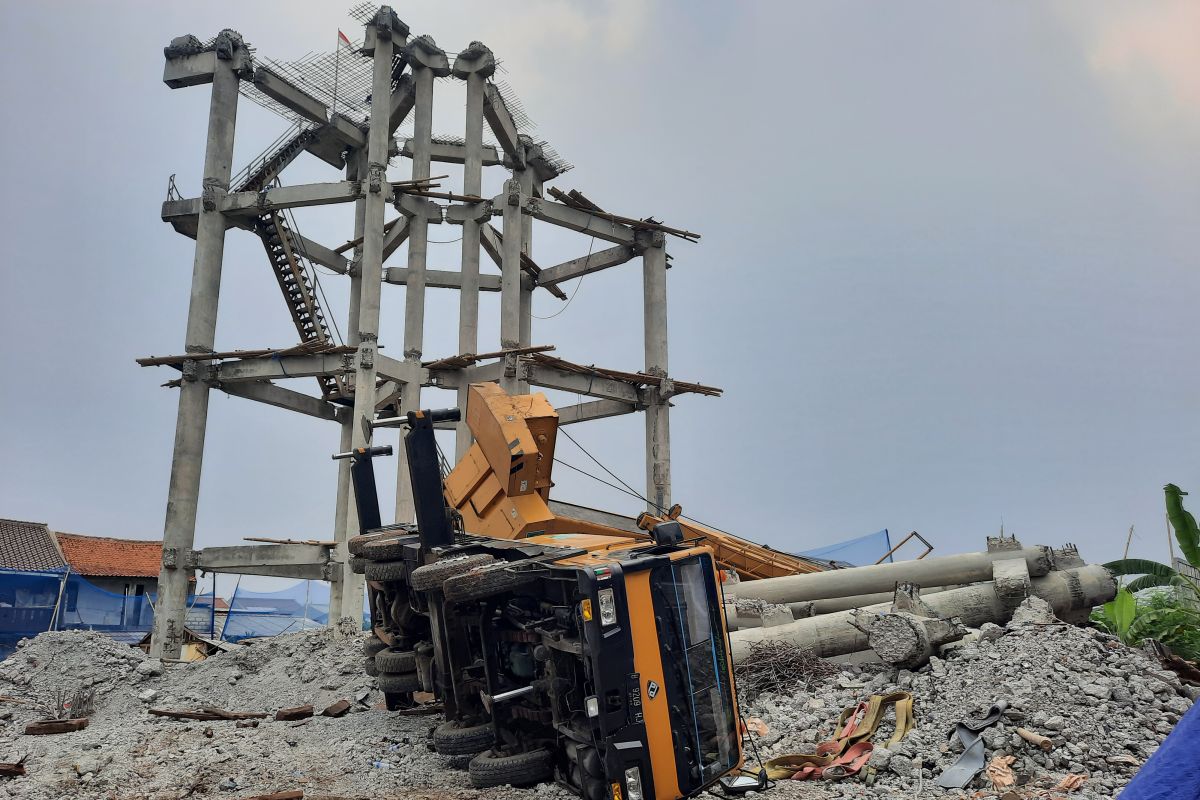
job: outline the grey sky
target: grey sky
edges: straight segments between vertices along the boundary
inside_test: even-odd
[[[799,550],[881,529],[922,531],[944,552],[977,548],[1002,523],[1029,543],[1078,542],[1093,561],[1119,557],[1129,525],[1138,525],[1135,553],[1166,557],[1161,486],[1170,480],[1200,493],[1195,315],[1200,275],[1200,6],[1188,2],[574,3],[398,4],[400,18],[453,52],[477,38],[493,48],[539,130],[577,168],[558,181],[623,214],[655,217],[704,234],[700,245],[671,242],[671,373],[726,388],[724,399],[681,396],[672,415],[674,495],[688,514],[779,547]],[[75,4],[68,13],[12,2],[0,6],[8,41],[0,56],[4,108],[2,222],[7,254],[0,291],[2,330],[0,516],[40,520],[61,531],[148,538],[161,536],[176,403],[168,369],[139,369],[135,356],[180,352],[193,246],[157,218],[170,173],[186,196],[198,193],[208,90],[168,90],[161,82],[162,48],[173,36],[238,28],[263,56],[286,58],[333,47],[337,28],[362,36],[338,3]],[[242,535],[325,537],[332,528],[335,427],[215,393],[210,418],[197,544],[235,543]],[[568,310],[534,326],[534,343],[556,343],[563,358],[629,370],[641,367],[641,275],[633,263],[585,279]],[[217,348],[288,346],[296,338],[256,239],[234,230],[229,233]],[[620,418],[573,428],[570,432],[631,484],[644,486],[641,418]],[[275,139],[286,123],[243,100],[235,169]],[[457,296],[434,289],[427,316],[427,358],[454,353]],[[556,497],[631,512],[637,502],[559,469]],[[546,265],[587,253],[589,240],[536,228],[533,256]],[[349,237],[348,208],[300,214],[304,234],[333,246]],[[460,134],[462,98],[456,86],[440,84],[435,133]],[[382,341],[399,357],[403,289],[386,287]],[[311,158],[285,172],[285,181],[337,180],[333,171]],[[331,275],[322,281],[344,330],[345,280]],[[485,298],[481,350],[498,339],[495,296]],[[430,267],[456,267],[459,244],[433,245]],[[534,314],[551,315],[562,303],[542,294]],[[558,451],[571,464],[587,461],[565,440]],[[432,229],[431,240],[456,239],[457,228]],[[450,405],[452,396],[428,391],[428,405]]]

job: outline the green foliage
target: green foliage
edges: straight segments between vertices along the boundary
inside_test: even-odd
[[[1104,566],[1118,576],[1141,576],[1119,589],[1115,598],[1092,614],[1093,623],[1117,636],[1127,645],[1137,646],[1147,639],[1161,641],[1184,659],[1200,660],[1200,585],[1171,566],[1147,559],[1128,558],[1108,563]],[[1185,561],[1200,570],[1200,530],[1193,515],[1183,508],[1182,497],[1188,494],[1173,483],[1164,487],[1168,516]],[[1143,597],[1134,596],[1141,591]]]
[[[1124,588],[1120,588],[1114,599],[1104,604],[1099,611],[1093,613],[1092,619],[1096,624],[1115,635],[1127,644],[1134,644],[1129,638],[1129,630],[1136,617],[1136,600],[1131,592]]]
[[[1191,566],[1200,569],[1200,529],[1194,516],[1183,508],[1182,497],[1187,494],[1174,484],[1167,484],[1164,488],[1168,518],[1174,530],[1177,541],[1184,558]]]

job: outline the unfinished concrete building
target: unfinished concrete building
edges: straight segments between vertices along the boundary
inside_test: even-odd
[[[369,446],[389,419],[421,407],[423,386],[464,392],[471,382],[498,381],[512,394],[543,387],[581,394],[587,401],[557,410],[561,425],[642,411],[645,419],[645,495],[652,510],[671,505],[669,409],[671,397],[685,392],[719,395],[719,389],[673,380],[668,371],[666,241],[671,236],[694,242],[699,236],[658,222],[610,214],[576,191],[563,191],[547,185],[570,167],[546,144],[529,136],[514,95],[493,81],[497,58],[479,41],[454,56],[442,51],[429,35],[414,36],[391,8],[366,5],[350,11],[366,27],[363,43],[289,62],[259,59],[238,33],[227,29],[208,42],[186,35],[167,46],[164,82],[171,88],[210,86],[207,140],[200,196],[182,197],[173,183],[161,217],[196,242],[184,348],[180,355],[140,359],[141,365],[169,365],[179,370],[179,404],[165,525],[163,558],[152,654],[172,658],[181,646],[188,577],[198,570],[330,580],[332,619],[362,613],[363,578],[348,571],[345,541],[358,530],[347,461],[338,474],[333,542],[289,543],[195,549],[195,528],[210,390],[214,389],[335,423],[341,435],[330,451]],[[548,355],[553,346],[532,344],[532,296],[540,290],[564,299],[563,283],[634,260],[641,260],[644,319],[644,363],[641,369],[618,371],[577,364]],[[282,349],[214,351],[224,244],[231,227],[259,237],[299,336],[299,345]],[[290,123],[283,135],[236,175],[232,163],[238,103],[243,96],[276,112]],[[459,290],[458,353],[430,359],[424,348],[426,291],[432,287]],[[355,225],[339,247],[313,241],[298,231],[291,209],[353,202]],[[538,266],[530,250],[536,221],[581,233],[581,256],[552,266]],[[467,108],[461,136],[433,137],[436,78],[464,82]],[[405,287],[403,359],[380,353],[380,294],[386,285]],[[351,286],[342,342],[330,330],[336,311],[324,306],[315,286],[315,264],[344,276]],[[461,262],[457,271],[428,269],[429,225],[461,226]],[[329,182],[285,186],[279,178],[287,166],[306,152],[341,173]],[[500,330],[479,330],[480,292],[500,292]],[[411,521],[413,512],[407,469],[397,470],[396,521]],[[438,192],[433,164],[462,164],[462,189]],[[508,171],[501,194],[482,197],[484,167]],[[470,432],[459,423],[456,450],[460,457],[470,445]],[[412,165],[403,180],[388,174],[389,162]],[[302,379],[319,384],[316,396],[293,388]],[[499,275],[481,270],[481,250],[499,269]],[[396,139],[397,128],[411,119],[412,137]],[[588,237],[609,247],[588,248]]]

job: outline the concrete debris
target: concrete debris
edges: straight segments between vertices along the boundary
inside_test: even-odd
[[[948,735],[962,719],[980,714],[1001,700],[1009,704],[997,723],[983,731],[986,763],[1012,756],[1013,790],[1022,798],[1062,785],[1073,787],[1072,798],[1112,798],[1159,745],[1191,705],[1190,689],[1142,651],[1129,648],[1102,632],[1046,620],[1045,610],[1034,597],[1024,602],[1006,629],[944,648],[942,656],[916,672],[878,664],[843,666],[839,674],[789,691],[766,692],[753,699],[743,697],[742,713],[761,719],[771,734],[757,739],[763,760],[791,753],[810,752],[814,744],[831,738],[841,710],[873,695],[907,690],[914,695],[917,727],[900,742],[883,750],[877,744],[870,763],[878,772],[872,787],[853,781],[796,785],[784,780],[771,792],[772,798],[806,798],[971,797],[993,785],[982,773],[963,791],[938,789],[934,781],[963,751]],[[891,738],[892,721],[890,716],[873,737],[880,744]]]
[[[0,718],[0,758],[14,761],[23,754],[27,774],[0,780],[0,800],[61,800],[177,800],[200,797],[246,798],[301,790],[308,796],[481,800],[578,800],[564,790],[548,785],[526,790],[507,789],[474,790],[463,766],[428,750],[429,718],[383,710],[384,697],[362,670],[362,648],[366,636],[355,631],[325,629],[285,635],[188,664],[166,663],[164,674],[147,676],[139,667],[150,660],[144,653],[98,633],[77,631],[47,633],[27,642],[0,666],[0,694],[26,700],[49,698],[55,690],[88,681],[96,689],[95,710],[86,729],[57,736],[23,737],[24,727],[45,714],[25,704],[2,704],[7,720]],[[344,699],[353,698],[342,717],[315,715],[301,724],[274,721],[277,710],[307,705],[336,712]],[[139,696],[152,689],[167,709],[195,709],[207,719],[175,719],[151,715]],[[228,716],[254,712],[266,718],[239,720],[220,716],[223,709]],[[227,679],[236,673],[242,676],[232,684]]]
[[[7,704],[0,722],[0,757],[26,756],[27,774],[0,780],[0,798],[175,800],[185,797],[246,797],[301,790],[312,795],[496,800],[575,799],[564,790],[549,784],[528,790],[473,790],[461,765],[426,748],[430,719],[383,710],[383,697],[361,670],[363,635],[342,630],[320,630],[286,635],[191,664],[166,664],[164,674],[144,676],[145,654],[93,632],[48,633],[28,642],[0,666],[0,694],[30,700],[86,680],[96,689],[95,710],[86,729],[58,736],[25,738],[20,731],[43,715],[31,705]],[[1128,648],[1103,633],[1049,620],[1036,600],[1030,598],[1007,627],[993,626],[974,639],[954,642],[917,671],[881,665],[831,665],[801,650],[797,659],[775,653],[777,680],[754,697],[743,691],[742,712],[751,719],[762,759],[806,751],[832,736],[840,711],[874,694],[909,691],[915,699],[916,728],[892,747],[876,747],[869,760],[874,784],[853,778],[837,782],[780,782],[770,796],[814,800],[904,797],[966,798],[992,784],[983,773],[963,791],[937,789],[935,778],[961,754],[947,735],[956,723],[1005,700],[1009,705],[998,722],[982,733],[987,763],[1012,756],[1013,791],[1025,798],[1065,783],[1079,799],[1111,797],[1125,785],[1191,705],[1187,688],[1146,653]],[[169,707],[194,709],[216,720],[172,719],[151,715],[139,695],[155,690]],[[304,705],[345,711],[342,717],[317,715],[296,724],[274,720],[276,710]],[[873,738],[881,745],[891,737],[890,715]],[[243,712],[266,716],[260,719],[230,720]],[[806,674],[787,679],[798,663]]]

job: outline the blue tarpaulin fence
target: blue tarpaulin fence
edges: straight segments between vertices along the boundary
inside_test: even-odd
[[[0,570],[0,658],[8,655],[19,640],[49,630],[93,630],[106,633],[122,641],[137,643],[152,629],[155,596],[151,594],[120,594],[106,591],[81,576],[62,571],[43,572]],[[200,636],[213,637],[216,629],[212,595],[188,597],[187,627]]]
[[[238,586],[234,592],[222,634],[224,640],[234,642],[248,638],[270,636],[322,627],[328,623],[330,591],[330,584],[320,581],[301,581],[293,586],[273,592],[252,591]],[[369,627],[369,614],[364,612],[363,629]]]
[[[885,530],[800,553],[800,555],[822,561],[831,561],[847,565],[860,566],[875,564],[881,558],[888,554],[892,547],[888,530]],[[893,560],[891,556],[887,556],[886,563]]]

